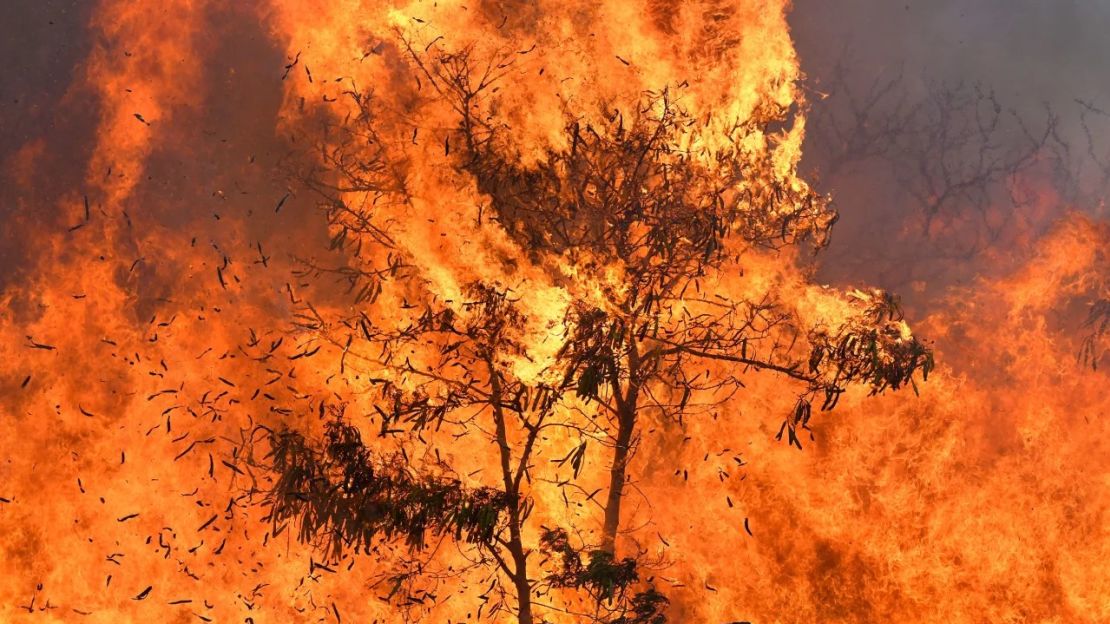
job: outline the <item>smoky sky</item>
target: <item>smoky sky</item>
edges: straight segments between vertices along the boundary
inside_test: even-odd
[[[58,122],[54,115],[54,105],[64,94],[69,86],[75,68],[88,52],[90,43],[85,27],[94,3],[69,0],[49,0],[39,1],[13,0],[0,7],[0,134],[0,154],[6,153]]]
[[[911,317],[927,314],[953,288],[1002,275],[1028,257],[1030,240],[1036,240],[1073,210],[1104,219],[1110,158],[1110,73],[1110,3],[1091,0],[796,0],[790,21],[813,107],[805,156],[810,175],[823,191],[831,192],[841,215],[831,246],[822,256],[819,279],[838,284],[870,284],[901,294]],[[822,153],[821,126],[831,114],[851,123],[852,113],[840,87],[846,83],[859,98],[886,79],[897,82],[876,108],[871,124],[884,119],[900,101],[915,105],[953,91],[990,94],[980,110],[997,106],[1004,120],[988,140],[999,152],[1028,150],[1031,134],[1044,143],[1022,172],[1024,187],[1048,191],[1036,211],[1027,206],[1011,206],[1014,178],[999,174],[988,185],[985,203],[959,198],[946,206],[949,221],[969,223],[936,235],[921,231],[920,204],[906,194],[906,182],[891,171],[910,168],[904,150],[861,161],[852,174],[821,175],[836,166],[837,153]],[[966,245],[952,245],[953,239],[992,219],[991,232]],[[914,137],[890,140],[914,151]],[[991,217],[977,220],[984,203],[993,204]],[[936,115],[941,106],[933,106],[929,114]]]
[[[854,51],[861,75],[905,64],[909,74],[937,79],[984,82],[1015,105],[1035,105],[1042,102],[1064,105],[1076,98],[1098,101],[1110,100],[1110,75],[1106,72],[1110,53],[1110,3],[1094,0],[926,0],[895,1],[877,0],[797,0],[791,21],[803,64],[811,73],[820,72],[845,45]]]

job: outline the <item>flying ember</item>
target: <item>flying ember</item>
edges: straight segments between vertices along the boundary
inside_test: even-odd
[[[1035,9],[971,3],[861,2],[838,8],[812,0],[580,1],[188,0],[48,1],[9,10],[0,151],[0,614],[3,622],[375,622],[566,624],[972,622],[1110,622],[1110,466],[1106,423],[1110,327],[1110,91],[1081,79],[1110,15],[1097,9]],[[972,57],[964,41],[998,52]]]

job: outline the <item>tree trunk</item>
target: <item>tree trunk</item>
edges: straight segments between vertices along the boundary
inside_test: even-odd
[[[618,430],[612,465],[610,471],[610,481],[603,525],[601,549],[615,555],[615,541],[620,525],[620,517],[624,486],[626,481],[627,467],[631,450],[631,444],[636,422],[636,397],[634,392],[629,392],[628,398],[618,416]]]
[[[622,399],[619,378],[614,375],[610,381],[613,387],[614,396],[617,407],[618,429],[612,465],[610,471],[610,481],[602,534],[601,549],[615,556],[615,543],[620,524],[621,509],[629,459],[636,422],[640,384],[639,377],[641,361],[634,333],[629,333],[626,337],[628,348],[626,364],[629,376],[627,387]]]
[[[513,569],[510,575],[517,594],[519,624],[533,624],[531,597],[531,589],[527,575],[527,555],[524,550],[521,532],[522,523],[519,492],[515,484],[511,467],[512,462],[504,411],[501,405],[501,386],[500,379],[492,361],[487,360],[491,378],[492,402],[502,475],[505,489],[510,498],[508,523],[510,532],[507,549],[513,560]]]
[[[516,570],[513,580],[517,595],[518,603],[518,624],[533,624],[533,617],[530,593],[531,589],[527,577],[526,555],[524,553],[518,527],[511,530],[510,546],[509,550],[514,560],[514,566]]]

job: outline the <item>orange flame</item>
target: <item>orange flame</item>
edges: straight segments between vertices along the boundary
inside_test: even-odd
[[[643,93],[669,91],[698,122],[683,135],[684,147],[708,163],[725,148],[769,157],[774,175],[798,193],[809,188],[795,173],[806,129],[798,66],[787,22],[788,1],[748,0],[493,3],[300,0],[231,8],[200,0],[157,2],[100,1],[87,31],[93,43],[58,111],[95,107],[97,123],[81,149],[38,136],[2,165],[17,209],[4,225],[34,254],[0,283],[0,616],[4,621],[408,621],[459,622],[477,620],[473,578],[434,584],[435,603],[388,601],[390,548],[329,563],[285,534],[273,537],[263,515],[237,497],[253,478],[231,455],[255,423],[283,423],[316,432],[321,404],[342,397],[353,411],[372,412],[367,377],[388,374],[313,331],[286,332],[309,297],[322,315],[350,307],[334,285],[295,272],[309,263],[357,265],[362,257],[322,251],[340,228],[324,222],[303,197],[273,181],[285,155],[319,138],[321,123],[360,114],[345,91],[374,92],[389,147],[403,157],[410,200],[380,207],[432,295],[456,300],[475,279],[509,285],[525,294],[527,355],[511,363],[518,377],[538,381],[560,346],[559,323],[575,299],[605,305],[607,289],[621,288],[620,268],[563,259],[534,261],[495,220],[478,218],[489,199],[452,163],[448,136],[455,112],[408,68],[410,51],[476,52],[503,86],[477,112],[505,121],[504,148],[526,163],[565,146],[568,110],[595,121],[639,105]],[[912,621],[1097,622],[1110,620],[1110,552],[1105,373],[1083,369],[1075,361],[1084,298],[1103,295],[1110,231],[1069,213],[1021,267],[938,300],[920,325],[937,340],[942,368],[919,393],[874,397],[855,389],[820,423],[803,453],[774,442],[775,429],[796,397],[780,377],[744,374],[745,391],[705,418],[659,425],[636,454],[626,516],[628,544],[662,560],[654,582],[671,597],[671,622],[839,622]],[[742,298],[773,291],[809,325],[841,323],[874,295],[815,287],[793,253],[745,251],[741,261],[706,287]],[[493,460],[488,441],[471,435],[444,450],[473,484],[485,484]],[[556,492],[537,493],[536,518],[594,531],[596,509],[566,506]],[[82,168],[73,188],[51,188],[48,154],[72,149]],[[736,129],[765,106],[782,112],[788,127]],[[601,488],[606,459],[588,456],[582,489]],[[565,455],[571,441],[555,436],[540,443],[542,461]],[[407,305],[406,293],[386,292],[378,303],[384,316]],[[438,566],[464,563],[459,553],[443,552]]]

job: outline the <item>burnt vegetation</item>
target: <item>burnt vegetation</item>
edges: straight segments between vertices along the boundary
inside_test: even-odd
[[[1084,324],[1088,332],[1082,341],[1078,357],[1080,362],[1097,370],[1100,362],[1106,354],[1106,346],[1107,338],[1110,334],[1110,299],[1099,299],[1091,304],[1088,316]]]
[[[1025,204],[1029,201],[1023,181],[1041,176],[1043,169],[1051,168],[1058,177],[1070,169],[1059,166],[1069,145],[1061,138],[1059,117],[1049,106],[1036,114],[1014,110],[986,85],[926,80],[920,86],[901,70],[884,72],[865,82],[853,79],[852,62],[859,62],[845,52],[820,84],[821,99],[814,105],[807,158],[816,175],[833,191],[860,190],[866,203],[891,201],[882,192],[887,188],[901,214],[896,220],[915,222],[930,243],[930,255],[966,263],[995,246],[1006,243],[1006,237],[1017,230],[1039,226]],[[1008,206],[1009,212],[1001,217],[996,210]]]
[[[1110,186],[1110,148],[1105,143],[1110,115],[1099,103],[1081,99],[1019,110],[984,84],[933,80],[894,69],[861,80],[858,65],[862,62],[845,49],[817,85],[818,100],[810,111],[807,162],[809,173],[835,192],[852,196],[856,205],[890,205],[902,211],[893,218],[880,214],[868,218],[910,225],[898,235],[902,242],[879,258],[842,258],[845,262],[893,268],[877,280],[889,287],[905,290],[917,285],[926,296],[970,277],[970,269],[983,270],[983,259],[1002,249],[1019,256],[1030,249],[1029,242],[1055,226],[1062,211],[1085,213],[1103,211]],[[1108,314],[1104,277],[1076,298],[1089,307],[1077,356],[1081,364],[1097,368],[1105,354]]]
[[[612,624],[663,624],[668,599],[656,589],[644,552],[620,552],[632,460],[650,424],[666,421],[681,428],[690,418],[714,416],[743,390],[745,377],[760,371],[785,377],[797,404],[783,422],[778,436],[800,449],[814,411],[832,409],[849,386],[864,386],[874,394],[913,385],[934,367],[930,350],[907,332],[896,298],[876,290],[846,293],[849,318],[834,324],[809,321],[772,290],[750,298],[732,298],[718,284],[740,272],[744,253],[801,246],[822,249],[837,218],[826,198],[778,171],[771,152],[744,139],[758,132],[774,137],[795,112],[768,103],[721,132],[726,140],[690,148],[703,124],[683,108],[680,86],[648,93],[624,109],[567,111],[563,140],[537,159],[523,159],[514,149],[496,103],[515,53],[484,58],[472,48],[450,51],[443,42],[403,42],[397,46],[426,97],[453,110],[454,125],[441,134],[452,168],[472,179],[489,204],[476,216],[507,232],[529,262],[558,285],[572,279],[561,266],[587,274],[607,269],[620,277],[593,296],[572,300],[555,331],[561,343],[536,375],[520,376],[519,362],[536,363],[528,340],[529,312],[516,285],[479,281],[469,284],[461,301],[431,293],[412,251],[397,242],[383,208],[406,204],[410,192],[403,152],[390,148],[397,128],[383,129],[374,93],[351,89],[344,104],[354,112],[323,122],[314,160],[293,172],[298,183],[317,197],[346,261],[332,267],[305,260],[302,278],[338,278],[352,298],[344,313],[324,312],[306,303],[297,327],[342,351],[342,367],[365,371],[372,409],[356,414],[347,406],[321,407],[322,436],[291,429],[265,429],[245,455],[273,476],[261,491],[275,533],[288,529],[332,558],[396,543],[403,554],[389,597],[421,578],[478,573],[488,586],[475,598],[488,613],[511,612],[521,623],[544,622],[544,610],[568,612],[582,620]],[[540,490],[587,509],[596,506],[598,528],[546,526],[532,516]],[[484,451],[496,457],[496,476],[475,477],[450,461],[452,443],[480,435]],[[465,553],[467,568],[436,569],[432,562],[448,542]],[[540,460],[537,450],[555,434],[572,441],[565,457]],[[589,493],[577,482],[597,454],[605,469],[594,477],[605,486]],[[400,309],[382,309],[383,302],[401,299]],[[374,431],[381,445],[363,438]]]

